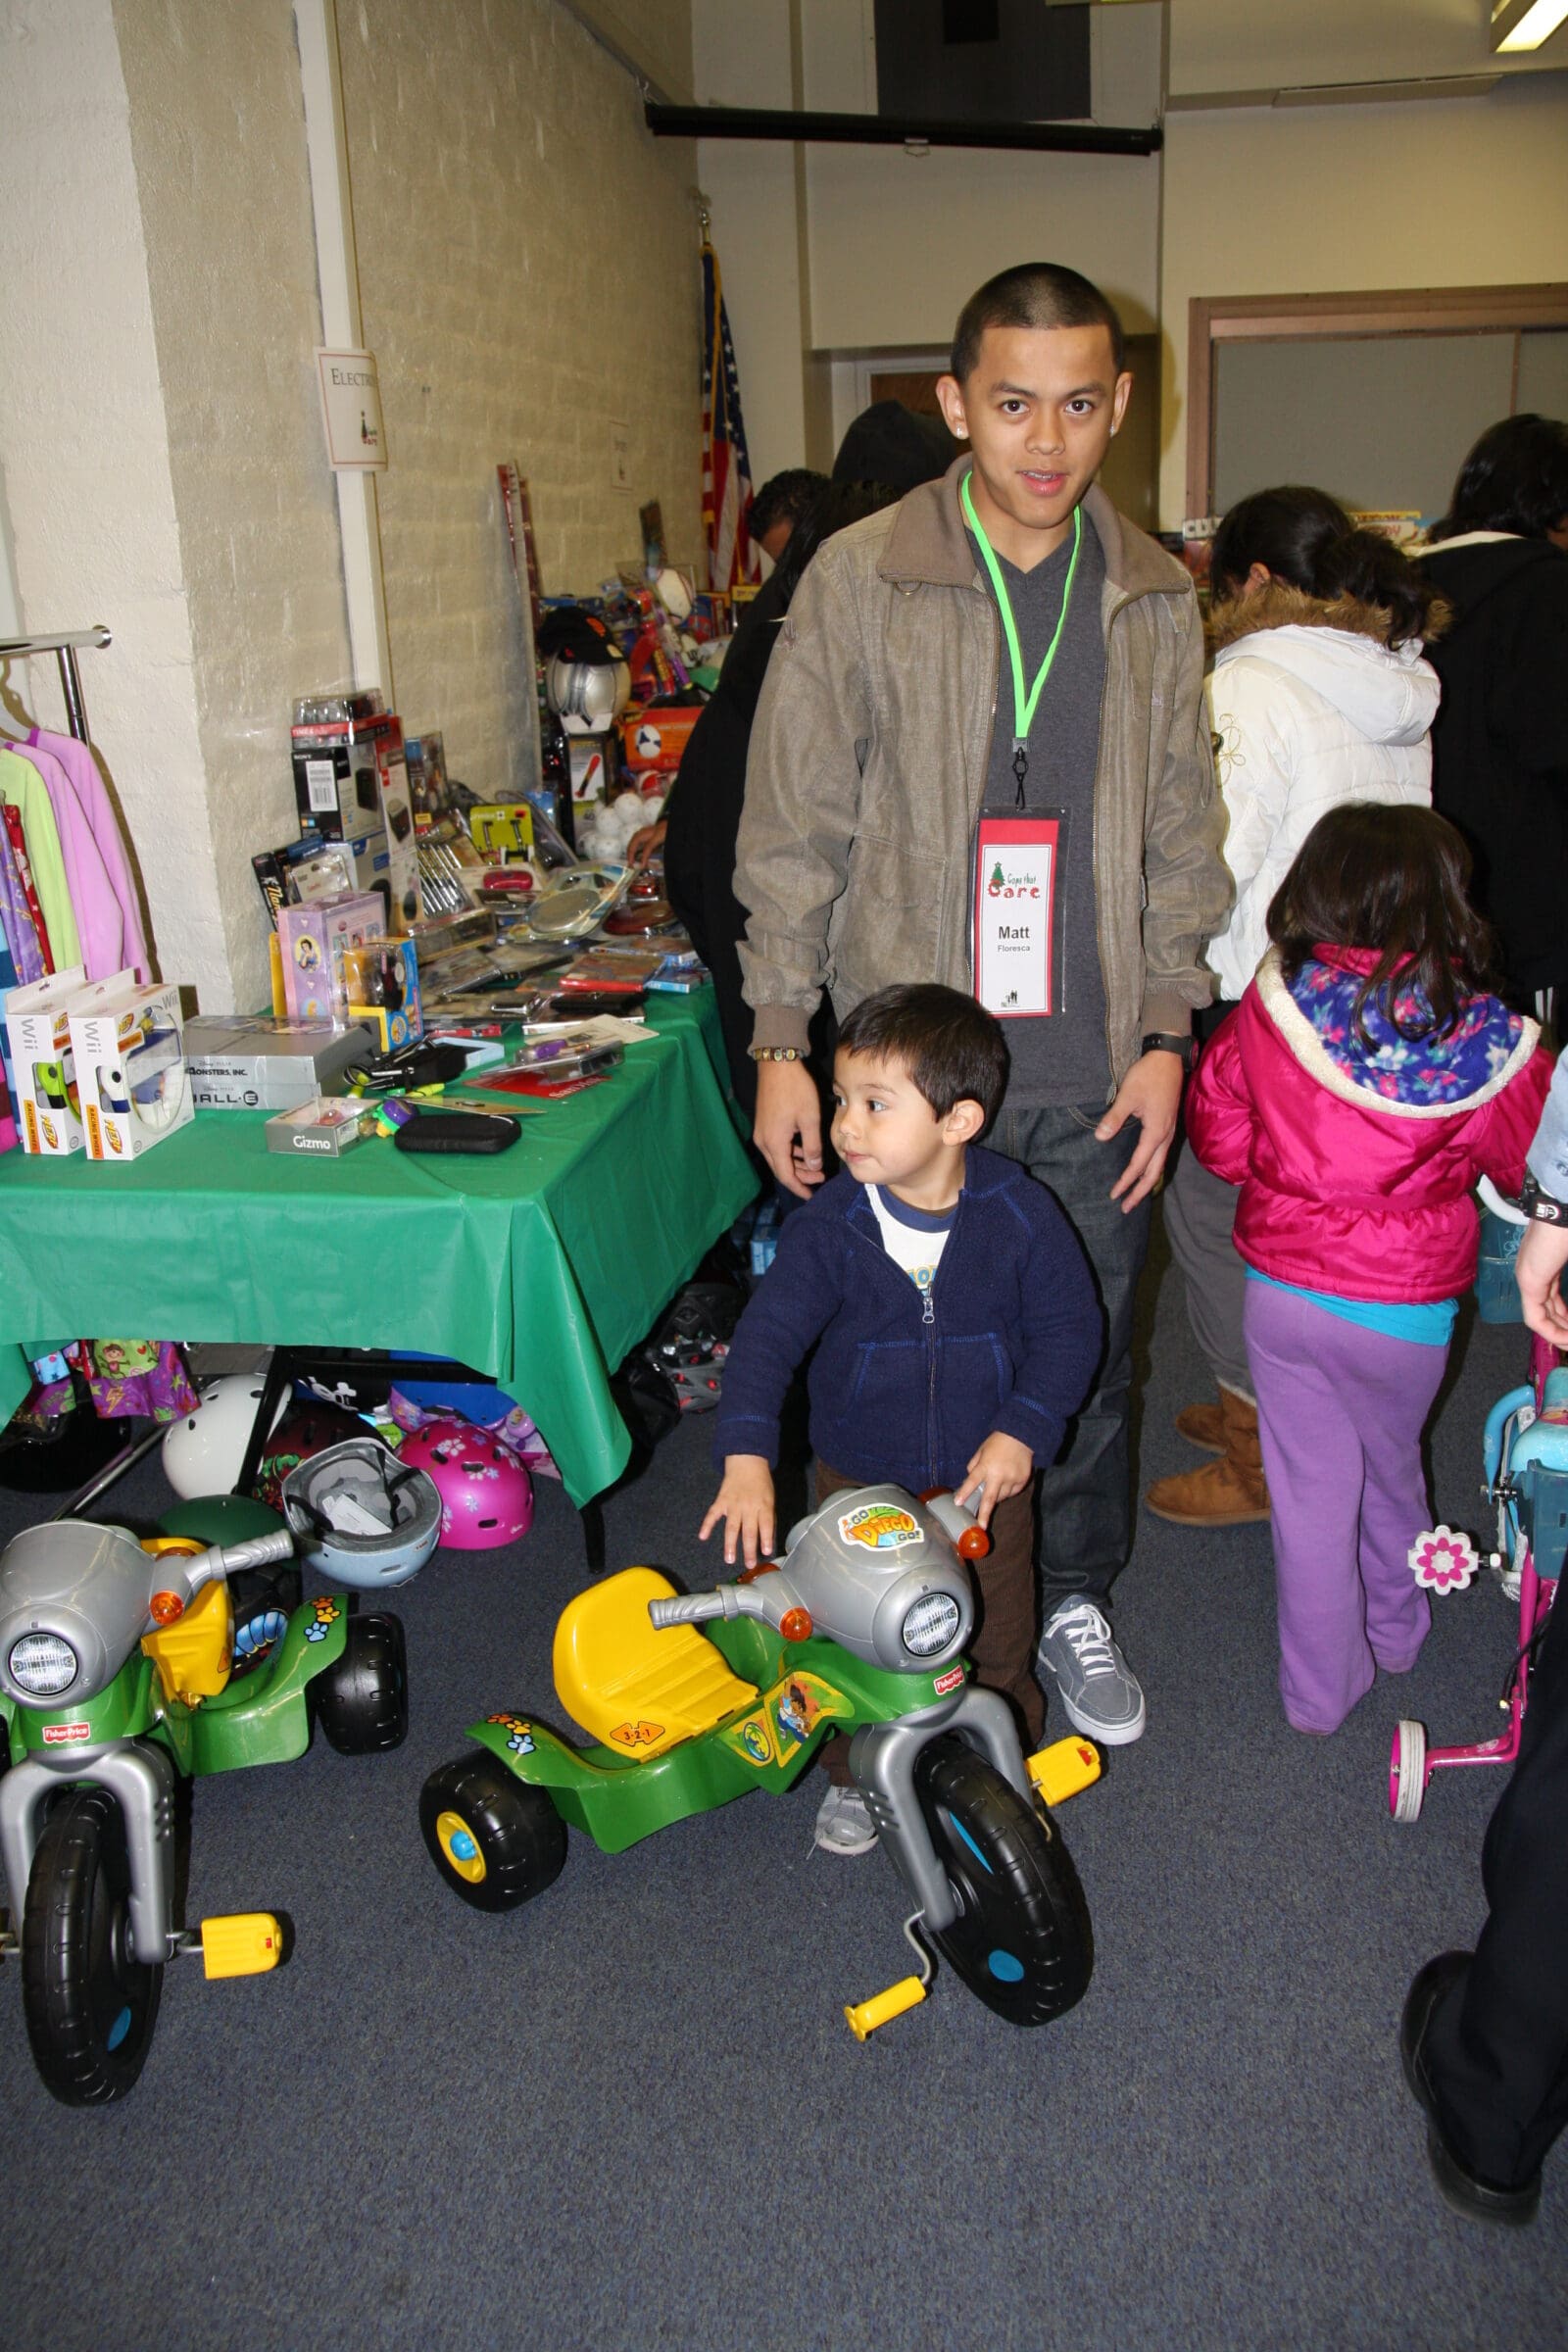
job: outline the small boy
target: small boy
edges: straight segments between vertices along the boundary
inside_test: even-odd
[[[971,998],[940,985],[898,985],[865,999],[842,1025],[835,1062],[833,1141],[843,1171],[783,1222],[776,1262],[740,1320],[726,1363],[713,1447],[724,1478],[699,1535],[725,1521],[725,1562],[752,1565],[774,1548],[774,1487],[780,1410],[794,1371],[816,1343],[808,1380],[817,1505],[838,1490],[891,1480],[915,1494],[951,1487],[962,1501],[981,1489],[976,1514],[992,1535],[992,1553],[978,1565],[979,1622],[969,1650],[979,1681],[1013,1700],[1033,1746],[1040,1743],[1046,1707],[1034,1674],[1033,1472],[1056,1455],[1068,1419],[1087,1395],[1102,1343],[1102,1319],[1084,1250],[1054,1198],[1017,1164],[977,1146],[1004,1100],[1009,1058],[999,1022]],[[840,1856],[867,1852],[876,1836],[848,1769],[848,1741],[840,1735],[822,1752],[833,1785],[818,1811],[815,1842]]]

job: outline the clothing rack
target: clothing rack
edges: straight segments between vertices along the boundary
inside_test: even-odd
[[[111,630],[102,623],[86,629],[50,635],[0,638],[0,660],[53,653],[57,655],[71,736],[84,743],[89,740],[75,654],[79,648],[106,649],[112,642]]]

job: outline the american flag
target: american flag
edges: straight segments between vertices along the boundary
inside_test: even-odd
[[[751,542],[747,522],[753,486],[741,409],[737,369],[716,257],[711,246],[705,241],[702,251],[706,335],[703,369],[703,501],[705,529],[710,555],[710,585],[722,591],[760,578],[759,557]]]

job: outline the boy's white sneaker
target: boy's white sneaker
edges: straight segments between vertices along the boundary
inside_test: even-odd
[[[814,1833],[814,1845],[829,1853],[849,1859],[868,1852],[877,1842],[877,1835],[863,1797],[858,1789],[835,1785],[830,1787],[818,1809]]]

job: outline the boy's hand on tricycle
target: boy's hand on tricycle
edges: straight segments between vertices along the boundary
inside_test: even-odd
[[[1032,1450],[1014,1438],[997,1431],[988,1437],[968,1462],[965,1480],[954,1496],[960,1505],[981,1486],[985,1490],[974,1513],[978,1524],[987,1529],[996,1504],[1020,1493],[1032,1478],[1034,1459]]]
[[[703,1542],[721,1518],[725,1523],[724,1555],[726,1565],[734,1565],[739,1543],[747,1568],[755,1568],[760,1558],[772,1554],[775,1530],[775,1499],[771,1468],[765,1457],[743,1454],[726,1456],[723,1483],[699,1531]]]

